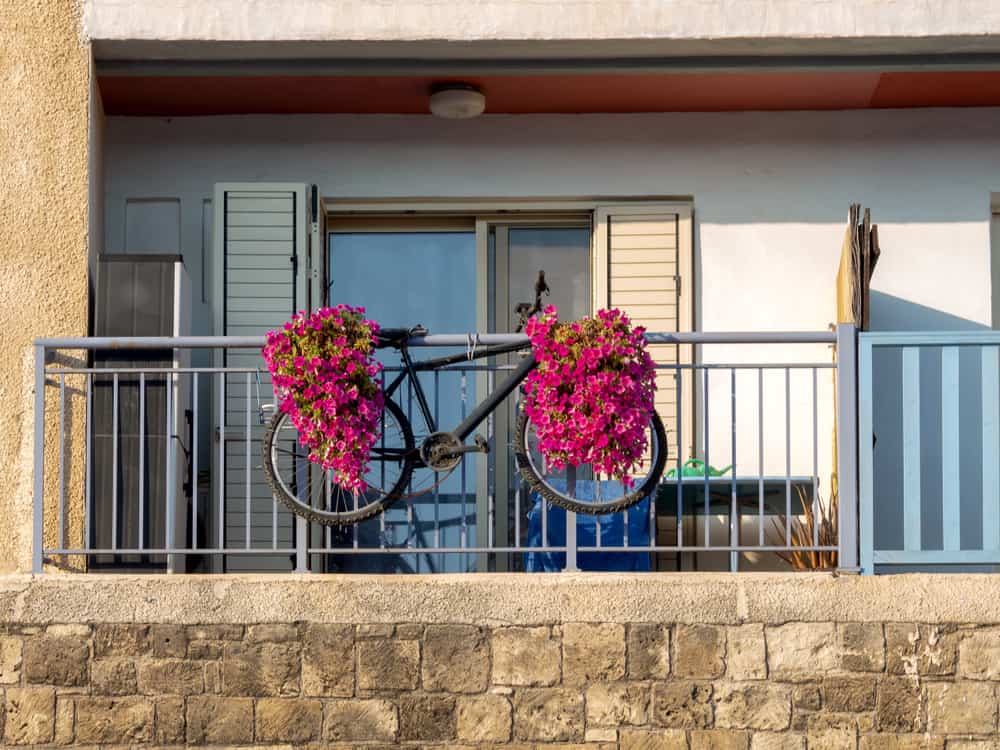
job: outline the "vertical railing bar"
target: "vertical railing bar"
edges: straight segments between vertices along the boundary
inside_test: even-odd
[[[58,474],[58,505],[57,509],[58,539],[59,549],[65,549],[64,516],[65,492],[65,375],[61,374],[59,378],[59,420],[58,443],[59,447]]]
[[[514,547],[521,548],[521,496],[522,482],[514,464],[512,474],[515,483],[514,500]],[[522,407],[520,400],[520,389],[515,394],[515,415],[519,414]],[[516,461],[511,452],[509,460],[512,464]]]
[[[866,397],[862,389],[859,400],[858,377],[858,349],[855,325],[842,323],[836,326],[836,374],[837,480],[838,503],[837,526],[838,567],[847,570],[857,570],[859,563],[858,555],[859,511],[858,492],[859,448],[861,456],[865,455],[865,449],[860,445],[866,442],[871,447],[871,440],[858,440],[859,419],[865,406]],[[861,531],[865,539],[869,529],[862,518]],[[863,434],[872,435],[870,423]],[[865,414],[866,420],[870,415],[870,411]]]
[[[435,483],[434,492],[434,548],[441,548],[440,533],[440,484]],[[436,370],[433,372],[434,378],[434,417],[435,425],[440,425],[440,371]],[[442,555],[440,562],[443,563],[444,559]]]
[[[537,494],[541,505],[542,521],[542,546],[547,547],[549,543],[547,534],[548,530],[547,516],[548,500],[540,493]],[[547,463],[543,460],[543,474],[547,476],[549,469]]]
[[[225,507],[225,488],[227,479],[225,467],[226,413],[226,372],[219,372],[219,423],[218,427],[219,445],[219,454],[218,461],[219,465],[217,481],[218,485],[219,518],[218,541],[218,549],[225,549],[225,528],[226,524]]]
[[[324,508],[327,512],[331,512],[332,488],[332,471],[328,469],[323,471],[323,484]],[[324,545],[326,549],[332,548],[332,527],[329,525],[324,525],[322,535],[324,540]],[[357,524],[351,524],[354,528],[354,534],[355,542],[357,535],[356,530]],[[355,496],[355,506],[357,501]]]
[[[819,547],[819,510],[818,463],[818,373],[815,366],[812,370],[812,420],[813,424],[812,437],[813,459],[812,481],[813,513],[813,547]]]
[[[709,394],[709,368],[705,367],[703,371],[704,439],[704,466],[703,470],[704,476],[704,547],[710,547],[710,476],[709,472],[710,460]]]
[[[676,461],[676,499],[677,505],[676,538],[675,546],[679,550],[683,545],[683,465],[684,461],[683,454],[683,375],[680,365],[680,357],[678,351],[678,361],[675,365],[676,409],[677,452]],[[650,508],[651,539],[655,539],[655,501]],[[681,553],[678,551],[678,559]]]
[[[736,380],[736,367],[731,369],[731,496],[730,519],[730,544],[734,547],[739,546],[740,540],[740,521],[737,497],[737,403]],[[730,557],[730,566],[731,572],[736,572],[739,567],[739,551],[732,550]]]
[[[622,512],[623,518],[623,540],[622,547],[627,549],[630,545],[629,534],[629,508],[627,508]],[[655,540],[651,539],[649,543],[651,545],[655,545]],[[652,494],[649,497],[651,503]]]
[[[278,507],[277,500],[272,497],[272,549],[278,549]],[[310,467],[307,471],[311,471]]]
[[[784,367],[785,379],[785,420],[786,442],[786,474],[785,483],[786,505],[785,540],[786,549],[791,547],[791,525],[792,521],[791,500],[791,421],[790,408],[791,404],[790,389],[790,367]]]
[[[138,475],[138,546],[140,550],[144,549],[145,541],[145,456],[146,449],[145,430],[146,372],[139,372],[139,409],[138,440],[139,444],[138,457],[139,464]]]
[[[903,368],[902,401],[903,483],[903,500],[904,550],[917,551],[921,549],[921,517],[922,513],[920,465],[921,448],[920,423],[920,349],[916,347],[904,347],[902,355]]]
[[[164,449],[164,459],[166,467],[164,488],[165,492],[165,548],[171,550],[175,547],[174,530],[176,494],[175,482],[176,478],[176,469],[174,457],[175,439],[174,431],[176,423],[174,412],[176,406],[174,396],[174,373],[167,373],[164,378],[165,388],[165,431],[166,439]],[[168,555],[167,572],[173,572],[173,559]]]
[[[251,375],[249,370],[245,375],[245,384],[246,388],[244,409],[245,415],[245,428],[244,432],[245,444],[245,532],[244,549],[251,549],[251,539],[252,489],[250,469],[251,453],[251,425],[250,394],[252,386]]]
[[[190,484],[191,488],[192,506],[191,539],[191,549],[197,549],[199,524],[198,517],[198,503],[199,483],[198,479],[199,463],[199,387],[200,373],[194,372],[192,377],[192,470]]]
[[[119,403],[119,374],[116,370],[113,374],[112,443],[112,494],[111,521],[112,525],[111,534],[112,550],[116,550],[118,546],[117,535],[118,509],[118,443],[119,437],[118,433]]]
[[[578,532],[577,514],[572,511],[565,511],[566,548],[565,553],[565,564],[564,571],[575,571],[579,570],[577,562]],[[576,483],[577,483],[577,467],[572,464],[567,464],[566,470],[567,484],[567,495],[572,498],[578,498]]]
[[[602,531],[601,516],[597,515],[599,516],[595,516],[595,539],[597,548],[601,548],[602,544]]]
[[[33,473],[32,564],[32,572],[36,575],[41,575],[43,571],[44,551],[44,496],[45,432],[45,389],[46,385],[45,368],[46,348],[42,345],[36,344],[34,348],[34,402]]]
[[[765,514],[764,491],[764,403],[763,368],[758,368],[758,540],[759,546],[763,547],[765,543]]]
[[[278,549],[278,502],[276,497],[272,494],[271,498],[272,502],[272,549]],[[258,378],[257,385],[259,397],[260,382]],[[263,420],[263,412],[259,412],[259,419]],[[248,394],[248,402],[249,400],[249,392]]]
[[[984,346],[981,351],[982,429],[982,464],[983,484],[982,507],[983,528],[982,537],[984,550],[995,550],[1000,548],[1000,349],[995,346]]]
[[[89,549],[91,545],[92,503],[92,464],[93,460],[92,453],[92,418],[93,374],[89,372],[86,376],[86,407],[85,430],[85,484],[84,547]]]
[[[406,540],[405,547],[412,550],[413,544],[412,542],[414,533],[413,526],[413,506],[414,498],[410,497],[406,499]],[[407,380],[408,416],[412,425],[413,384],[411,380]],[[416,572],[419,572],[419,556],[415,560]]]
[[[495,516],[497,485],[497,475],[501,468],[494,463],[494,472],[493,481],[489,483],[487,495],[486,544],[488,549],[492,549],[495,545],[495,534],[496,514]],[[495,445],[497,437],[496,418],[496,412],[491,412],[487,419],[487,430],[488,440]],[[494,393],[496,386],[496,372],[493,368],[487,371],[487,387],[490,394]]]
[[[854,401],[857,405],[857,436],[868,435],[868,439],[855,436],[844,414],[854,412],[844,407],[851,405],[854,382],[854,332],[841,323],[838,327],[836,386],[837,392],[838,486],[838,529],[839,539],[838,566],[858,562],[861,574],[873,575],[874,540],[873,461],[874,448],[871,438],[873,431],[872,394],[872,341],[862,338],[857,349],[857,397]],[[845,444],[857,443],[857,464],[858,494],[855,498],[852,487],[845,487],[852,463],[844,453]],[[851,517],[845,504],[856,500],[860,517],[858,545],[854,547],[845,519]],[[859,558],[850,559],[854,551],[860,552]],[[850,346],[844,347],[845,339],[850,339]],[[848,372],[848,363],[852,372]]]
[[[460,531],[460,545],[463,549],[468,547],[468,515],[466,463],[462,461],[460,467],[461,520]],[[466,415],[468,394],[467,390],[468,370],[462,369],[460,377],[460,421],[464,420]],[[468,561],[467,556],[463,556],[463,567],[467,567]]]
[[[943,549],[947,551],[958,551],[961,546],[961,494],[959,390],[960,386],[959,363],[959,351],[957,347],[943,347],[941,354],[941,381],[942,443],[941,447],[942,465],[942,533]]]

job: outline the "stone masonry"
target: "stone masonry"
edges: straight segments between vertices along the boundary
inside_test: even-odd
[[[0,628],[0,734],[3,746],[67,746],[460,747],[575,748],[637,750],[997,750],[1000,627],[894,623],[679,624],[567,622],[526,625],[265,623],[252,625],[101,624],[7,625]]]

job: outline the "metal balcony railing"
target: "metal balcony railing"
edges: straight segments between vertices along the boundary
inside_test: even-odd
[[[261,407],[271,400],[270,383],[260,355],[263,337],[95,338],[36,340],[33,568],[79,571],[222,572],[244,571],[385,572],[545,571],[583,568],[626,570],[736,569],[785,565],[783,558],[823,557],[848,570],[857,566],[855,339],[853,326],[841,326],[836,332],[647,334],[658,368],[658,410],[667,426],[670,470],[655,495],[621,515],[580,518],[538,500],[519,479],[509,447],[517,394],[483,426],[490,453],[468,457],[449,477],[370,520],[344,530],[320,527],[292,515],[271,497],[260,467]],[[500,372],[513,366],[497,357],[422,375],[435,414],[444,427],[454,424],[493,388]],[[463,334],[416,337],[413,347],[465,347],[471,337]],[[684,462],[693,457],[733,469],[718,476],[685,474]],[[839,485],[839,510],[826,526],[808,521],[830,515],[829,489]],[[481,344],[511,342],[517,337],[482,334]],[[398,396],[404,410],[413,408],[405,391]]]

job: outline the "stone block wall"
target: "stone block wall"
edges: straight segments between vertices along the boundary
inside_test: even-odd
[[[510,624],[402,623],[347,624],[304,622],[246,624],[68,623],[36,625],[9,622],[0,629],[2,746],[178,746],[488,747],[665,750],[916,750],[920,748],[984,750],[997,748],[997,690],[1000,685],[1000,627],[954,624],[814,622],[715,624],[656,622],[546,622]]]

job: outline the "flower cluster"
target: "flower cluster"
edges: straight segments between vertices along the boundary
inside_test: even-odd
[[[298,432],[302,446],[309,451],[309,460],[334,473],[334,480],[341,488],[358,493],[364,491],[369,453],[378,436],[384,401],[379,377],[383,366],[373,359],[379,325],[364,318],[364,308],[339,306],[298,313],[280,330],[268,332],[263,355],[271,375],[280,410],[289,415]]]
[[[643,327],[632,328],[629,318],[618,309],[600,310],[595,317],[569,323],[558,323],[556,307],[548,306],[541,317],[531,319],[526,328],[538,366],[527,377],[525,410],[537,433],[539,449],[548,464],[557,470],[589,463],[596,472],[618,479],[629,489],[635,484],[631,474],[642,460],[648,444],[647,427],[654,408],[655,380],[654,362],[646,349]]]

